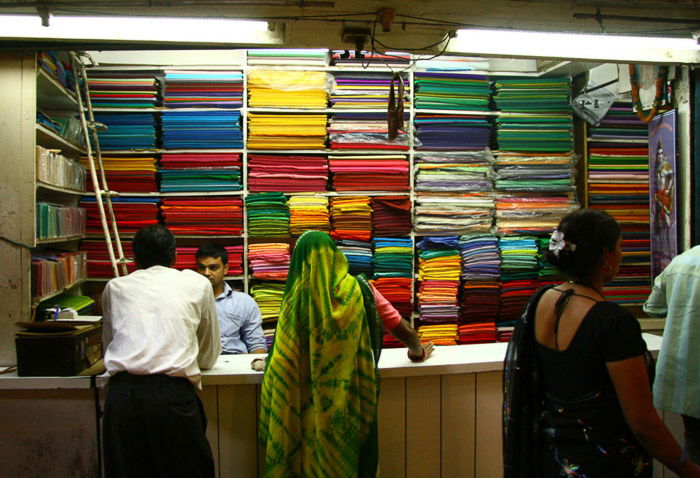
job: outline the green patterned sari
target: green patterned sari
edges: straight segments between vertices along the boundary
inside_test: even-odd
[[[377,477],[378,446],[376,424],[379,381],[376,365],[381,347],[381,328],[371,291],[363,278],[356,278],[349,274],[347,259],[326,233],[311,230],[300,237],[293,252],[273,346],[269,354],[261,392],[260,436],[266,447],[264,477]]]

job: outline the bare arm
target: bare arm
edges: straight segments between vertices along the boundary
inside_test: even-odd
[[[634,435],[646,449],[650,453],[667,467],[672,468],[679,463],[681,457],[682,449],[658,415],[653,406],[651,391],[643,356],[638,356],[614,362],[607,362],[607,368],[611,378],[626,421]],[[680,477],[700,477],[700,468],[689,460],[678,472]]]
[[[417,358],[423,356],[425,350],[425,360],[432,354],[434,348],[432,343],[421,344],[420,340],[416,332],[406,320],[402,318],[398,325],[389,331],[393,335],[401,342],[409,348],[409,355]]]

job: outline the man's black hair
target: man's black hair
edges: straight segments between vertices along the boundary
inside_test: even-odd
[[[198,259],[206,257],[211,257],[215,259],[220,258],[222,262],[225,266],[228,262],[228,254],[225,248],[221,244],[215,243],[203,243],[198,249],[195,254],[195,258]]]
[[[159,224],[155,224],[144,227],[137,232],[132,243],[132,247],[137,265],[143,269],[158,265],[166,267],[171,267],[174,263],[176,247],[175,239],[171,231],[165,226]]]

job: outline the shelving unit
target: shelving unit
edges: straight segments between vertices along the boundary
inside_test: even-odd
[[[405,130],[408,140],[408,149],[383,150],[370,147],[363,149],[254,149],[246,145],[242,148],[170,149],[160,147],[128,150],[105,150],[103,154],[111,156],[153,156],[157,158],[164,154],[179,153],[233,153],[242,155],[242,190],[203,192],[117,192],[117,197],[138,198],[238,197],[244,200],[244,232],[241,236],[177,235],[178,239],[190,246],[205,240],[215,240],[227,244],[243,244],[243,275],[226,278],[237,282],[246,291],[250,291],[251,286],[260,281],[249,274],[248,251],[251,244],[266,242],[287,242],[293,246],[295,238],[291,236],[250,236],[248,232],[248,212],[245,200],[253,193],[248,182],[249,163],[251,155],[275,155],[284,160],[284,156],[297,155],[331,157],[347,157],[369,155],[382,157],[396,155],[405,156],[409,169],[409,185],[406,191],[386,191],[376,190],[354,191],[332,191],[282,192],[287,198],[308,195],[329,198],[359,196],[371,198],[378,196],[407,197],[413,205],[419,195],[439,195],[432,191],[420,192],[414,190],[417,155],[452,153],[450,151],[415,148],[416,131],[414,124],[417,115],[453,115],[457,117],[478,116],[491,119],[527,117],[528,113],[474,110],[416,108],[414,99],[416,92],[415,75],[424,71],[411,67],[401,73],[409,87],[405,90],[408,95],[404,104]],[[147,72],[156,76],[163,76],[166,70],[242,71],[244,95],[241,108],[168,107],[138,108],[94,108],[98,114],[130,113],[152,114],[157,118],[168,112],[240,111],[244,141],[248,138],[248,114],[272,114],[325,115],[328,121],[336,114],[351,114],[370,113],[381,116],[386,116],[386,108],[348,108],[250,107],[248,101],[248,73],[257,70],[271,70],[270,66],[248,65],[244,58],[241,64],[221,65],[126,65],[122,67],[115,65],[98,66],[95,70],[101,73],[132,72]],[[355,67],[313,66],[276,66],[274,70],[298,72],[302,71],[335,73],[390,74],[394,71],[390,68],[378,68],[364,69]],[[450,232],[412,232],[402,237],[411,239],[413,246],[413,270],[417,268],[416,243],[423,237],[455,234]],[[413,273],[411,294],[416,297],[417,274]],[[459,72],[471,75],[490,75],[490,72]],[[513,74],[520,77],[537,76],[528,74]],[[90,238],[100,237],[90,234]]]
[[[79,103],[76,93],[63,85],[55,78],[40,66],[38,66],[36,76],[36,111],[49,112],[53,116],[72,116],[79,112]],[[36,124],[36,140],[37,150],[41,147],[59,150],[60,157],[48,157],[43,167],[51,167],[48,163],[62,161],[67,168],[71,164],[77,171],[80,167],[77,162],[77,157],[85,153],[85,147],[63,136],[41,124]],[[37,164],[37,176],[35,180],[36,202],[43,201],[68,207],[76,208],[81,195],[85,194],[85,189],[75,189],[59,182],[55,184],[39,179],[39,165]],[[80,233],[50,237],[38,237],[40,231],[37,228],[32,255],[51,254],[55,251],[77,251],[78,241],[84,237],[84,224]],[[86,279],[85,260],[79,260],[80,265],[78,270],[73,270],[74,264],[62,273],[76,277],[70,283],[48,292],[32,297],[32,316],[35,309],[44,301],[54,298],[65,292],[74,293],[81,293],[81,286]],[[59,60],[70,64],[70,59],[67,55]],[[35,214],[39,222],[40,210],[37,206]],[[64,280],[58,278],[57,283],[61,284]],[[81,174],[83,184],[86,176]],[[40,270],[42,262],[36,267]],[[37,151],[37,163],[39,160]]]
[[[81,290],[85,278],[71,268],[64,280],[43,284],[49,287],[32,294],[32,273],[33,255],[48,251],[61,253],[75,251],[83,234],[64,234],[57,237],[42,237],[38,234],[37,217],[37,200],[68,206],[76,205],[83,191],[76,189],[73,183],[64,183],[54,179],[64,176],[40,175],[37,171],[37,146],[60,151],[63,157],[59,161],[70,162],[85,151],[82,147],[45,126],[37,124],[37,113],[42,112],[54,118],[75,115],[78,111],[77,96],[38,64],[39,54],[32,50],[9,50],[0,53],[0,108],[4,115],[3,127],[0,133],[0,163],[3,173],[3,210],[0,214],[0,261],[3,265],[3,279],[0,284],[0,295],[3,299],[3,314],[4,320],[0,321],[0,361],[7,364],[17,363],[13,344],[17,327],[14,323],[31,321],[37,303],[65,292],[76,293]],[[78,260],[70,257],[71,265]]]

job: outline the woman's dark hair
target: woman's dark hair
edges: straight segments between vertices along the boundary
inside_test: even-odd
[[[137,265],[141,268],[144,269],[157,265],[168,267],[172,266],[175,258],[175,239],[172,233],[167,227],[157,224],[144,227],[137,232],[132,243],[132,247]]]
[[[592,209],[582,209],[568,214],[562,218],[557,228],[558,232],[563,233],[566,246],[561,249],[558,254],[551,250],[546,251],[546,259],[555,267],[575,281],[585,283],[589,282],[597,268],[599,267],[605,251],[614,251],[620,235],[620,227],[616,220],[604,211]],[[575,245],[573,251],[570,245]]]

